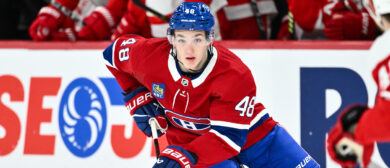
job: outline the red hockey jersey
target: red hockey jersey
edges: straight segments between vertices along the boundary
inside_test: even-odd
[[[134,35],[125,35],[113,42],[103,53],[108,68],[113,74],[124,91],[129,92],[142,85],[146,87],[166,110],[166,117],[170,120],[166,136],[169,144],[181,146],[197,155],[199,159],[195,167],[206,167],[210,166],[239,154],[241,150],[249,147],[264,137],[274,126],[276,122],[264,112],[263,104],[255,103],[256,86],[250,70],[238,57],[223,47],[216,44],[213,48],[213,55],[203,71],[197,76],[190,78],[183,76],[174,58],[170,53],[171,46],[167,39],[147,39]]]
[[[375,105],[363,114],[361,118],[355,131],[355,135],[357,140],[363,143],[371,143],[375,141],[384,142],[384,141],[389,142],[390,140],[390,74],[390,49],[388,45],[390,41],[390,31],[388,30],[381,36],[376,39],[371,48],[371,53],[370,58],[371,62],[370,68],[372,68],[372,75],[374,80],[377,85],[378,90],[376,98]]]

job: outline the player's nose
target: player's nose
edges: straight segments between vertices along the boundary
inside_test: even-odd
[[[194,51],[194,46],[191,44],[186,44],[185,47],[185,53],[188,54],[193,54],[195,50]]]

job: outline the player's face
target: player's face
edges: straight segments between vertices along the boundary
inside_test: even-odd
[[[176,48],[177,56],[181,70],[185,72],[195,72],[200,70],[204,65],[207,59],[207,49],[210,44],[210,41],[206,39],[206,33],[203,31],[176,30],[175,30],[175,34],[172,38],[172,45]]]

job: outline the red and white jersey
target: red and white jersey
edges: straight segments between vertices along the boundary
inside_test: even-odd
[[[260,32],[249,0],[227,0],[227,5],[222,8],[224,9],[217,12],[218,21],[220,32],[222,39],[260,39]],[[270,37],[271,29],[271,19],[276,16],[277,12],[276,6],[273,0],[256,0],[256,5],[260,15],[263,27],[268,38]]]
[[[326,22],[331,19],[331,15],[332,13],[331,9],[340,1],[338,0],[287,0],[288,5],[289,9],[293,15],[295,23],[295,29],[296,35],[298,39],[327,39],[324,32],[325,24]]]
[[[377,86],[377,93],[375,103],[369,110],[365,112],[359,122],[355,132],[355,135],[358,140],[364,143],[368,143],[376,141],[383,142],[390,142],[390,125],[389,127],[390,120],[390,47],[388,46],[390,42],[390,30],[388,30],[376,39],[371,48],[370,57],[370,66],[369,66],[372,71],[372,75],[375,82]]]
[[[201,73],[191,78],[183,76],[174,58],[171,54],[171,46],[167,39],[148,39],[135,35],[127,35],[121,37],[112,43],[103,53],[108,68],[114,76],[123,90],[129,92],[142,85],[146,87],[166,110],[166,114],[169,124],[166,136],[170,145],[178,145],[183,147],[187,150],[195,153],[200,158],[194,167],[208,167],[239,154],[241,150],[245,149],[261,139],[273,128],[276,122],[264,112],[263,104],[255,103],[256,95],[256,86],[250,70],[237,56],[222,46],[215,45],[212,50],[213,55]]]

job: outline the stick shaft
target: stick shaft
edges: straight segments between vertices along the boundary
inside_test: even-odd
[[[157,125],[156,121],[157,122],[155,118],[151,118],[149,122],[149,123],[151,127],[152,136],[154,143],[154,145],[156,153],[156,157],[158,160],[159,154],[160,156],[160,151],[158,137],[156,123]]]
[[[133,3],[143,9],[150,12],[157,17],[169,23],[170,18],[169,18],[153,9],[147,6],[138,0],[132,0]]]

